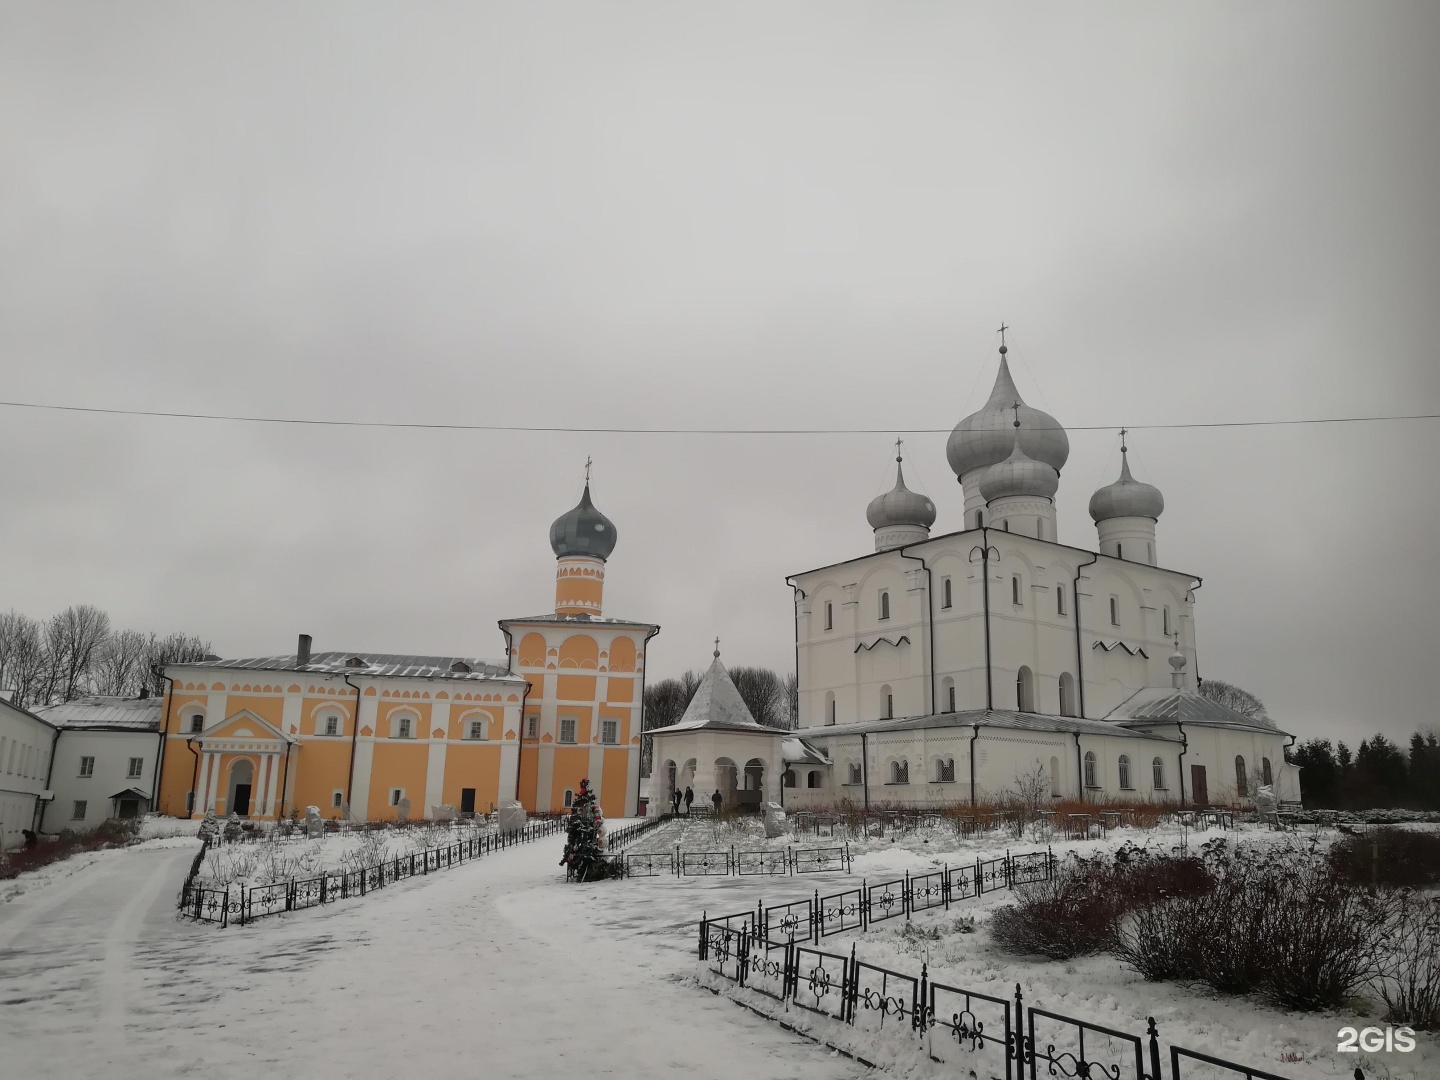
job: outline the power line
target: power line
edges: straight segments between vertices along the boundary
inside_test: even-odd
[[[93,407],[30,402],[0,401],[0,407],[120,416],[304,426],[526,433],[625,434],[646,435],[807,435],[948,434],[951,428],[689,428],[589,427],[581,426],[344,420]],[[1395,414],[1383,415],[1327,417],[1280,420],[1248,420],[1138,424],[1125,424],[1131,430],[1239,428],[1345,424],[1440,419],[1440,414]],[[1059,425],[1065,431],[1114,431],[1120,424],[1095,425]]]

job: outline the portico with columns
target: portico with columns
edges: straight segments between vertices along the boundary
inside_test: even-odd
[[[244,817],[266,818],[275,816],[285,784],[288,759],[295,741],[253,713],[244,709],[215,728],[193,738],[191,742],[198,757],[199,785],[195,808],[201,813],[212,811],[221,816],[234,812]]]

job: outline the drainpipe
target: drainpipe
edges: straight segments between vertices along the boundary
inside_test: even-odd
[[[653,637],[658,635],[661,629],[659,625],[653,625],[652,629],[647,633],[642,644],[642,650],[641,655],[642,665],[639,690],[640,694],[640,730],[643,747],[644,735],[644,700],[645,682],[648,671],[648,643]],[[652,741],[651,772],[653,779],[653,743]],[[637,792],[638,790],[638,775],[637,777]],[[648,816],[648,802],[647,804],[647,818]]]
[[[977,806],[975,743],[978,737],[978,723],[972,725],[972,733],[969,750],[970,786],[971,803],[972,807]]]
[[[1195,654],[1195,660],[1194,665],[1198,690],[1203,681],[1200,675],[1198,659],[1198,641],[1192,641],[1192,649]],[[1193,600],[1193,593],[1203,586],[1203,578],[1195,577],[1196,584],[1189,591],[1189,597]],[[1193,619],[1192,621],[1192,633],[1193,631]]]
[[[925,592],[927,611],[926,629],[929,655],[929,666],[927,682],[927,691],[929,704],[928,713],[933,714],[937,712],[935,705],[936,700],[934,678],[935,680],[935,652],[933,622],[934,607],[933,602],[933,581],[932,572],[923,557],[911,556],[905,553],[905,545],[897,549],[902,558],[921,562],[926,576],[926,585]]]
[[[1180,808],[1184,809],[1186,802],[1185,785],[1184,758],[1188,750],[1188,739],[1183,729],[1183,724],[1177,722],[1177,729],[1181,737],[1182,749],[1178,757],[1180,793]]]
[[[1086,718],[1085,697],[1085,682],[1083,668],[1083,653],[1081,633],[1081,606],[1079,601],[1078,586],[1081,569],[1097,562],[1100,555],[1097,551],[1088,562],[1077,565],[1075,576],[1072,585],[1072,602],[1076,649],[1077,669],[1077,683],[1079,714],[1080,718]]]
[[[285,759],[283,764],[280,791],[279,811],[277,815],[277,822],[285,817],[285,805],[288,782],[288,768],[294,748],[294,744],[287,744]]]
[[[186,740],[187,746],[195,758],[195,762],[192,777],[190,816],[193,818],[199,793],[198,788],[198,772],[201,761],[201,755],[194,747],[195,735]]]
[[[1080,737],[1078,732],[1071,732],[1075,742],[1077,757],[1077,770],[1079,797],[1082,802],[1086,800],[1086,796],[1084,780],[1083,759],[1080,741]]]
[[[523,747],[526,719],[526,704],[528,695],[532,688],[529,679],[525,679],[525,688],[522,692],[517,744],[516,786],[515,799],[523,807],[523,801],[521,797],[521,769],[523,754]],[[538,796],[538,769],[537,772],[537,790],[534,804],[537,812],[539,807]]]
[[[986,710],[993,710],[993,694],[991,660],[991,647],[988,590],[988,566],[990,547],[988,543],[988,527],[982,527],[982,546],[978,549],[982,555],[982,565],[983,577],[982,588],[984,615],[984,647],[986,666]],[[971,557],[977,549],[972,548]]]
[[[864,812],[868,815],[869,805],[868,766],[868,733],[862,731],[862,779],[864,795]]]
[[[801,726],[799,720],[798,682],[799,664],[799,627],[797,614],[795,621],[794,633],[795,637],[794,653],[797,688],[794,722],[796,731]],[[807,598],[806,594],[795,584],[792,578],[787,576],[784,581],[791,586],[796,609],[798,612],[798,600]],[[782,783],[782,801],[783,799],[783,781]]]
[[[45,791],[52,791],[51,784],[53,777],[55,754],[61,729],[56,725],[52,738],[45,785]],[[50,804],[55,800],[51,799],[43,802],[37,799],[38,813],[32,815],[32,829],[38,834],[42,833],[45,813]]]
[[[154,771],[153,788],[150,803],[150,810],[157,812],[161,778],[164,764],[165,748],[173,703],[174,686],[175,680],[164,674],[163,668],[157,664],[152,669],[152,675],[166,680],[169,684],[166,694],[166,702],[159,733],[156,767]]]
[[[341,676],[343,682],[355,689],[355,706],[352,730],[352,740],[346,791],[346,806],[353,808],[353,784],[356,752],[358,740],[359,722],[359,714],[361,702],[361,687],[351,682],[348,673]]]

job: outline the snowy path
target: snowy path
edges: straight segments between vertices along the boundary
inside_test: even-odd
[[[222,931],[175,920],[173,904],[194,847],[124,851],[0,907],[0,1056],[6,1075],[39,1077],[302,1076],[552,1077],[570,1070],[601,1076],[714,1078],[831,1078],[861,1075],[864,1070],[676,978],[693,967],[693,935],[656,912],[641,892],[619,894],[613,884],[558,885],[558,836],[353,901]]]

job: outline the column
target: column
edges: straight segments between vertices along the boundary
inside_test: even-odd
[[[268,817],[275,816],[277,808],[276,798],[281,762],[279,754],[272,753],[266,756],[267,765],[269,772],[265,803],[262,809],[262,815]]]
[[[205,755],[210,758],[206,786],[207,792],[204,807],[204,811],[214,811],[216,807],[221,755],[219,752],[212,752]]]

